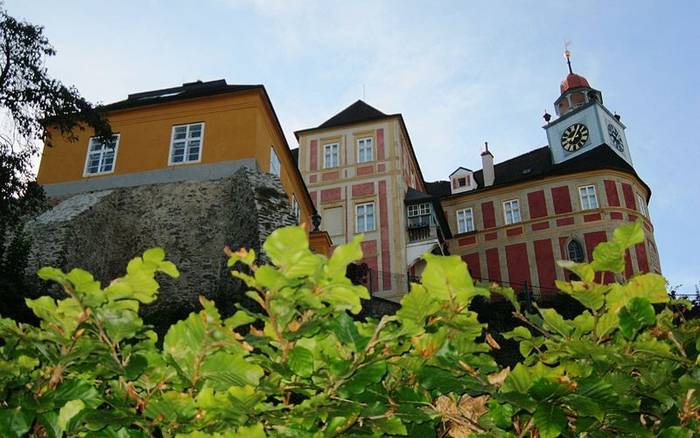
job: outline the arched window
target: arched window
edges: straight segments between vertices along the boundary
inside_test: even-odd
[[[568,245],[568,256],[569,260],[579,263],[584,262],[584,254],[583,249],[580,243],[576,240],[572,239]]]

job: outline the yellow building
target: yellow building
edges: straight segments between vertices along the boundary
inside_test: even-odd
[[[300,222],[310,223],[315,209],[292,156],[280,125],[264,86],[260,85],[228,85],[224,79],[207,82],[197,81],[166,89],[130,94],[127,99],[104,106],[106,113],[115,134],[109,144],[101,144],[88,129],[77,133],[77,141],[71,141],[52,131],[52,146],[44,148],[37,179],[50,197],[61,198],[78,193],[149,184],[190,180],[216,179],[230,175],[243,166],[278,175]]]

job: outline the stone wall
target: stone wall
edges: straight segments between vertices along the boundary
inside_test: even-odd
[[[275,228],[295,223],[287,197],[277,177],[244,167],[231,176],[217,180],[193,181],[147,185],[77,195],[65,200],[27,224],[25,230],[34,242],[30,252],[27,274],[36,287],[46,287],[36,280],[35,272],[42,266],[55,266],[64,269],[79,267],[87,270],[103,283],[122,275],[128,261],[148,248],[158,246],[164,248],[167,258],[176,264],[182,274],[179,279],[160,278],[161,292],[158,300],[144,309],[145,320],[163,327],[197,309],[199,294],[215,299],[227,314],[232,308],[232,303],[241,300],[242,284],[231,276],[222,249],[227,245],[234,249],[242,247],[253,248],[259,253],[265,239]]]

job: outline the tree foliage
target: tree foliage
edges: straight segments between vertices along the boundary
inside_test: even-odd
[[[663,279],[655,274],[639,274],[623,284],[597,284],[595,271],[618,270],[625,248],[644,239],[639,222],[619,228],[611,242],[600,244],[591,264],[566,265],[583,280],[558,283],[562,291],[580,301],[587,310],[570,320],[551,309],[537,308],[536,314],[523,314],[512,289],[475,285],[460,258],[427,255],[422,284],[413,284],[396,315],[356,322],[351,315],[358,313],[369,292],[345,277],[348,264],[361,259],[360,238],[338,247],[330,258],[310,252],[304,230],[296,226],[278,229],[263,246],[273,264],[259,266],[252,250],[227,251],[232,274],[248,284],[248,294],[259,306],[257,312],[241,308],[229,318],[222,319],[214,303],[201,298],[202,310],[170,327],[160,347],[154,333],[138,316],[139,306],[157,299],[156,273],[177,277],[177,270],[160,249],[151,249],[128,264],[126,274],[104,287],[85,271],[43,268],[38,275],[61,285],[67,296],[59,300],[45,296],[27,302],[41,322],[37,327],[0,318],[0,436],[165,437],[228,437],[437,436],[530,437],[582,436],[696,437],[700,423],[698,389],[700,385],[698,323],[682,321],[670,308],[654,309],[668,301]],[[469,308],[475,297],[495,294],[511,302],[521,325],[505,335],[518,341],[523,360],[512,369],[499,367],[490,353],[500,347]]]

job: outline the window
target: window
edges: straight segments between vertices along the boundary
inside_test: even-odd
[[[429,203],[424,203],[422,204],[413,204],[408,206],[408,217],[413,217],[425,215],[429,215],[431,211]]]
[[[590,186],[579,187],[579,191],[582,210],[593,209],[598,208],[598,202],[597,200],[595,186],[589,185]]]
[[[292,195],[292,201],[291,205],[292,213],[295,218],[297,224],[299,224],[300,220],[300,210],[298,202],[295,196],[296,195]]]
[[[569,260],[578,263],[582,263],[584,260],[584,254],[583,249],[580,243],[576,240],[572,239],[569,243],[567,247]]]
[[[456,211],[458,233],[464,233],[474,231],[473,211],[471,208],[469,208]]]
[[[369,203],[361,204],[356,205],[356,232],[364,232],[373,231],[375,228],[375,221],[374,202]]]
[[[370,136],[370,138],[366,138],[358,139],[357,143],[358,151],[358,162],[362,163],[374,160],[373,159],[373,140]]]
[[[519,206],[519,200],[510,200],[503,203],[504,214],[505,224],[507,225],[521,222],[521,218]]]
[[[109,173],[113,172],[115,163],[118,144],[120,136],[117,134],[112,136],[108,143],[104,143],[95,137],[89,139],[88,149],[84,173],[85,176]]]
[[[637,193],[636,195],[639,212],[644,216],[648,216],[648,214],[647,205],[645,200],[642,196],[641,194]]]
[[[270,158],[270,173],[275,175],[279,177],[281,173],[281,165],[278,157],[273,147],[270,148],[271,151]]]
[[[193,124],[173,126],[169,160],[169,164],[177,164],[191,162],[198,162],[201,157],[201,151],[204,125],[202,122]]]
[[[324,168],[331,168],[339,166],[339,143],[328,144],[324,145]]]
[[[466,177],[462,177],[457,179],[457,186],[460,187],[465,187],[467,184],[467,179]]]

